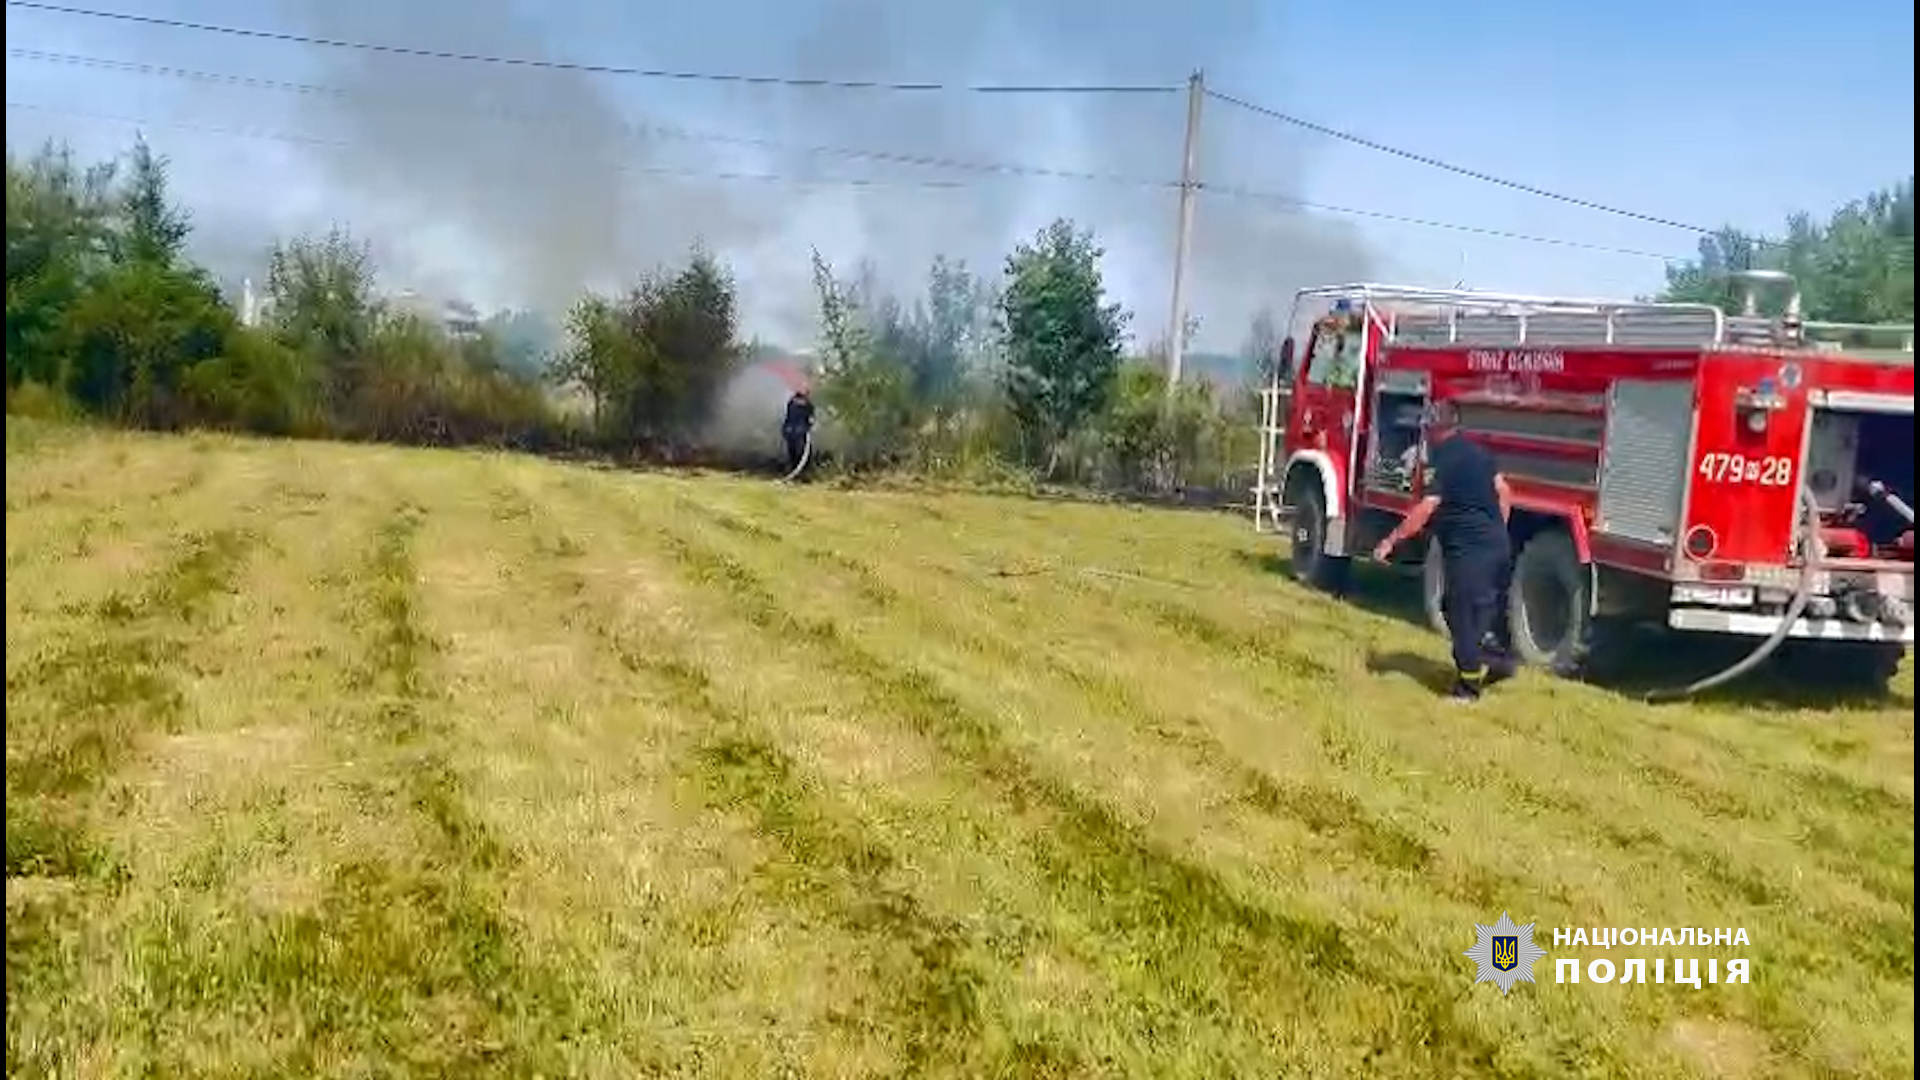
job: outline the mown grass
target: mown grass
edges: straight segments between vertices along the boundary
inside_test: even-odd
[[[1392,617],[1303,592],[1277,579],[1243,522],[1209,516],[975,496],[792,489],[725,479],[621,475],[509,457],[82,432],[9,421],[7,447],[7,1007],[9,1076],[1036,1076],[1908,1076],[1914,1067],[1912,674],[1889,703],[1786,707],[1742,696],[1656,710],[1599,689],[1528,676],[1472,710],[1441,706],[1424,682],[1444,664],[1444,644]],[[1556,986],[1553,926],[1745,926],[1750,986]],[[1505,912],[1538,926],[1550,957],[1508,998],[1472,981],[1473,927]]]

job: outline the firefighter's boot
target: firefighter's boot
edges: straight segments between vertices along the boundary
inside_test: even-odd
[[[1451,700],[1458,702],[1473,702],[1479,700],[1489,680],[1489,667],[1485,665],[1471,671],[1465,670],[1459,671],[1448,695]]]

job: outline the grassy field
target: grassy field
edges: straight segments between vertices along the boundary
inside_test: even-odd
[[[1912,671],[1891,703],[1788,707],[1740,697],[1665,709],[1531,674],[1471,709],[1435,701],[1445,643],[1393,616],[1292,588],[1242,519],[979,496],[797,490],[741,480],[620,474],[504,456],[94,433],[9,422],[7,433],[7,1052],[9,1077],[619,1077],[1907,1077],[1914,1066]],[[1751,986],[1554,985],[1552,926],[1746,927],[1749,949],[1585,950],[1583,957],[1748,955]],[[1504,911],[1538,927],[1549,958],[1505,999],[1460,954]]]

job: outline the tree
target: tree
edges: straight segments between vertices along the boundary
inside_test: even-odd
[[[70,149],[50,143],[23,161],[9,149],[6,166],[7,264],[7,379],[10,392],[28,381],[58,391],[65,380],[63,343],[59,340],[65,315],[99,276],[111,267],[109,248],[113,238],[113,164],[79,167]]]
[[[136,139],[115,204],[116,213],[109,246],[113,265],[70,313],[67,330],[72,367],[69,391],[80,403],[100,412],[148,426],[166,426],[188,419],[189,408],[181,393],[189,370],[221,355],[238,327],[234,316],[203,269],[183,262],[185,243],[192,229],[187,213],[170,200],[166,162],[142,139]]]
[[[1241,356],[1263,386],[1272,378],[1279,363],[1283,335],[1274,312],[1269,308],[1263,307],[1254,315],[1241,348]]]
[[[718,395],[737,370],[741,354],[735,285],[732,275],[704,250],[696,247],[686,265],[677,271],[658,270],[645,276],[621,298],[588,295],[575,304],[567,319],[567,345],[555,362],[554,379],[584,392],[593,404],[596,426],[603,436],[629,443],[653,445],[687,439],[710,414]]]
[[[134,262],[108,272],[77,300],[63,322],[65,350],[71,359],[66,391],[80,404],[98,413],[141,425],[167,426],[185,419],[179,397],[186,372],[196,364],[219,357],[236,327],[235,319],[204,275],[146,262]]]
[[[87,409],[136,424],[171,424],[184,418],[180,394],[183,377],[192,366],[220,355],[235,327],[232,314],[201,270],[178,264],[189,229],[186,216],[169,201],[165,165],[143,142],[135,145],[125,183],[116,185],[113,165],[77,169],[69,152],[49,147],[26,163],[8,160],[8,359],[10,387],[31,380],[57,390]]]
[[[954,403],[971,371],[975,370],[991,347],[994,299],[989,286],[974,275],[964,262],[937,256],[929,268],[926,296],[914,311],[912,340],[915,346],[909,358],[915,395],[938,409]]]
[[[1031,449],[1045,449],[1049,475],[1057,468],[1062,440],[1099,414],[1109,401],[1120,362],[1122,340],[1129,315],[1117,304],[1107,302],[1099,262],[1103,254],[1090,233],[1078,230],[1067,219],[1060,219],[1039,231],[1031,242],[1019,246],[1007,259],[999,313],[1006,357],[1002,378],[1008,403]]]
[[[590,293],[575,301],[565,320],[566,345],[556,358],[552,375],[558,385],[573,387],[587,395],[595,428],[602,429],[609,422],[612,403],[620,397],[623,373],[635,366],[622,352],[631,343],[622,333],[613,300]]]
[[[643,434],[682,439],[705,419],[719,393],[736,371],[740,349],[735,281],[709,251],[696,246],[684,268],[670,276],[662,274],[645,279],[633,297],[628,318],[641,347],[633,354],[642,366],[629,390],[628,416]]]
[[[889,320],[883,316],[879,330],[871,314],[863,309],[859,297],[876,293],[870,271],[857,283],[839,281],[817,248],[812,253],[812,269],[822,328],[822,379],[817,398],[846,444],[842,456],[854,465],[870,465],[896,455],[914,422],[913,396],[907,368],[883,352],[882,330]]]
[[[936,255],[927,272],[925,293],[909,300],[882,292],[876,268],[865,262],[853,283],[843,288],[848,303],[866,329],[876,360],[899,368],[907,407],[912,415],[906,425],[937,443],[968,401],[976,377],[985,372],[994,346],[994,296],[990,286],[975,276],[963,262]]]
[[[274,247],[270,256],[265,295],[265,314],[273,338],[310,368],[326,414],[343,430],[365,431],[353,418],[373,361],[372,344],[381,307],[375,293],[376,280],[369,247],[339,227],[322,235],[299,237]]]
[[[305,236],[276,246],[271,253],[266,288],[266,316],[277,340],[304,357],[325,374],[328,393],[337,406],[352,396],[362,379],[379,307],[374,291],[376,282],[369,248],[338,227],[321,236]]]
[[[313,371],[304,359],[269,336],[237,326],[228,336],[221,356],[194,365],[181,374],[181,394],[185,409],[197,422],[270,435],[325,435],[326,418],[317,407]]]
[[[166,158],[155,155],[144,138],[138,138],[130,155],[126,185],[118,203],[121,217],[120,257],[122,261],[150,264],[164,268],[173,268],[182,256],[192,226],[187,213],[170,201],[168,191],[168,163]]]
[[[1910,323],[1914,316],[1913,279],[1914,224],[1913,213],[1913,182],[1912,177],[1837,209],[1823,225],[1804,212],[1789,219],[1783,237],[1763,238],[1728,228],[1700,240],[1698,259],[1669,269],[1663,299],[1739,306],[1738,286],[1729,279],[1730,272],[1748,269],[1781,269],[1793,274],[1802,292],[1805,314],[1810,319],[1855,323]],[[1772,297],[1768,313],[1777,312],[1779,299]]]

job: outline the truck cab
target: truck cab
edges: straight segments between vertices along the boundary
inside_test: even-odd
[[[1294,331],[1283,343],[1273,379],[1262,391],[1261,479],[1255,490],[1256,529],[1288,528],[1293,542],[1295,576],[1304,581],[1319,581],[1346,556],[1345,513],[1365,431],[1364,381],[1379,336],[1366,299],[1334,292],[1321,299],[1309,292],[1297,298],[1292,323]]]

